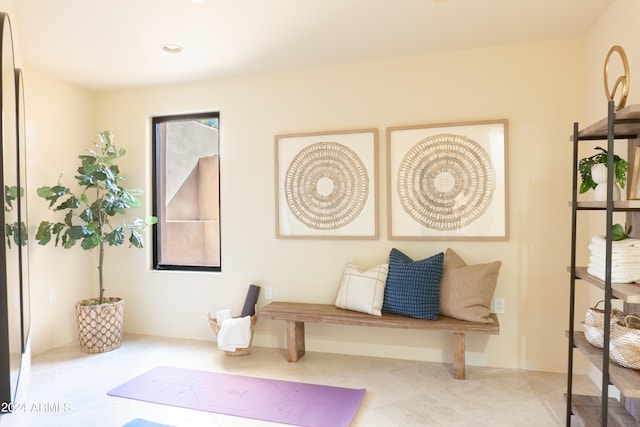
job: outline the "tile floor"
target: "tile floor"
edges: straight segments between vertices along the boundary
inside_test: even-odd
[[[127,336],[121,348],[113,352],[91,355],[83,354],[76,345],[64,346],[33,357],[26,406],[31,409],[0,416],[0,427],[119,427],[137,417],[178,427],[264,427],[278,424],[219,415],[107,396],[107,391],[158,365],[165,365],[338,386],[368,389],[363,402],[352,427],[471,426],[545,426],[564,426],[564,404],[565,376],[561,374],[467,366],[467,380],[454,380],[450,372],[451,366],[435,363],[308,352],[297,364],[287,363],[283,350],[255,347],[249,356],[230,357],[217,350],[214,342],[208,342],[141,336]],[[595,385],[582,376],[575,384],[576,390],[583,393],[597,393]],[[41,413],[34,410],[38,405],[44,409]]]

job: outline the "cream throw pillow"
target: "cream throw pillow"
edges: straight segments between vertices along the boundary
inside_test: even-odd
[[[501,260],[485,264],[467,265],[458,254],[451,249],[447,249],[444,256],[443,271],[440,287],[440,313],[446,316],[469,321],[485,323],[490,323],[494,321],[489,317],[491,304],[496,286],[499,270],[501,266]]]
[[[342,280],[335,303],[336,307],[366,313],[373,315],[380,316],[383,303],[385,285],[389,267],[387,263],[378,265],[366,271],[362,271],[358,264],[354,260],[350,260],[345,268]]]

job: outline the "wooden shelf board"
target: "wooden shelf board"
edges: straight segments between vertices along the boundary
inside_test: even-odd
[[[623,367],[611,362],[609,368],[609,374],[611,383],[617,387],[621,394],[629,398],[640,398],[640,371]],[[596,367],[600,368],[603,362],[602,349],[596,347],[590,344],[586,339],[583,332],[574,331],[574,344]]]
[[[601,420],[601,396],[576,395],[572,395],[572,412],[582,423],[586,427],[599,427],[602,425]],[[625,409],[616,399],[610,398],[608,401],[608,414],[607,427],[626,427],[631,426],[638,427],[640,425]]]
[[[633,123],[618,123],[614,125],[614,134],[630,137],[636,137],[640,132],[640,104],[632,104],[616,112],[616,120],[633,120]],[[579,131],[579,139],[607,139],[608,118],[605,118],[591,125],[584,129]]]
[[[613,296],[629,304],[640,304],[640,283],[613,283],[611,286]],[[580,279],[584,280],[597,287],[603,290],[605,289],[605,282],[594,276],[590,275],[587,271],[587,267],[576,267],[575,276]]]
[[[613,211],[621,211],[640,210],[640,200],[623,200],[619,201],[613,201]],[[577,201],[577,210],[607,210],[607,201]],[[569,202],[570,207],[572,202]]]

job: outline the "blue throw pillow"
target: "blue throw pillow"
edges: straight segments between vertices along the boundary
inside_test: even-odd
[[[415,261],[393,247],[390,253],[389,260],[389,270],[386,283],[382,311],[404,315],[416,318],[435,320],[439,318],[439,295],[444,255],[442,252],[423,260]]]

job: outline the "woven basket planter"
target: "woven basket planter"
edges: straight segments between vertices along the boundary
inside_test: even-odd
[[[121,298],[110,297],[112,298],[104,298],[103,304],[97,304],[97,298],[92,298],[83,300],[76,303],[76,312],[79,336],[79,341],[81,350],[86,353],[101,353],[115,350],[121,346],[123,333],[123,322],[124,300]]]

